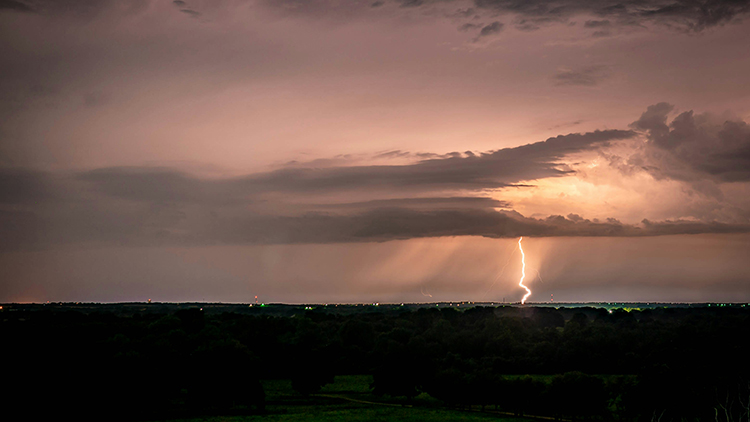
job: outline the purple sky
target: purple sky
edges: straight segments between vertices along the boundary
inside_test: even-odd
[[[420,0],[278,0],[216,1],[0,0],[0,295],[0,301],[251,301],[255,295],[268,302],[518,301],[522,296],[517,238],[523,235],[534,301],[633,301],[750,301],[750,49],[750,1]]]

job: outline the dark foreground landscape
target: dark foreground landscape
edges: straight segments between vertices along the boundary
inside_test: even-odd
[[[50,420],[70,413],[78,420],[258,420],[281,421],[339,420],[435,420],[450,421],[550,419],[612,421],[747,421],[750,416],[750,368],[747,342],[750,337],[750,307],[743,304],[534,304],[525,306],[466,303],[385,305],[173,304],[3,304],[0,310],[3,366],[2,393],[5,413],[17,409],[33,420]]]

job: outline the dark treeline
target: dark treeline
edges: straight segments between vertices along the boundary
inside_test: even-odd
[[[112,415],[109,419],[150,419],[203,414],[264,412],[264,392],[258,379],[289,379],[300,394],[313,394],[336,375],[373,374],[373,393],[410,399],[424,392],[452,407],[482,406],[520,414],[546,415],[571,419],[638,421],[718,420],[723,421],[748,421],[750,404],[748,348],[750,310],[743,307],[668,308],[626,311],[589,308],[572,309],[499,307],[476,307],[463,310],[425,308],[337,314],[322,308],[291,316],[276,316],[229,313],[209,315],[197,308],[165,313],[118,315],[110,312],[44,311],[2,312],[3,399],[9,405],[37,415],[72,413],[83,419]]]

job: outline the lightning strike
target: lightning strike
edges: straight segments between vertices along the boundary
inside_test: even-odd
[[[525,260],[525,254],[523,250],[521,242],[522,242],[523,237],[519,237],[518,246],[521,253],[522,259],[522,274],[521,278],[519,282],[519,286],[525,289],[527,293],[523,297],[521,300],[521,304],[524,304],[527,298],[531,295],[531,291],[528,287],[523,284],[526,275],[525,271],[526,267]]]

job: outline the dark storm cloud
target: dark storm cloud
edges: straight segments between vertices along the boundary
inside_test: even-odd
[[[119,168],[104,168],[78,174],[75,179],[85,182],[93,190],[106,195],[135,201],[158,202],[175,202],[188,203],[207,199],[207,188],[206,183],[185,173],[165,168],[155,168],[121,167]]]
[[[501,32],[503,28],[504,24],[498,21],[495,21],[485,26],[480,30],[479,37],[484,37],[493,35]]]
[[[474,7],[456,9],[454,4],[460,2],[449,0],[398,0],[390,3],[405,11],[439,7],[443,9],[442,14],[456,19],[475,17],[480,14],[489,19],[499,14],[512,14],[518,17],[517,28],[528,31],[548,23],[565,22],[577,15],[595,16],[599,18],[588,22],[609,21],[614,25],[642,25],[646,23],[653,23],[688,32],[699,32],[705,29],[722,25],[742,19],[750,12],[750,0],[606,0],[595,2],[584,0],[474,0]],[[70,15],[93,16],[106,9],[116,6],[119,12],[131,13],[146,9],[152,2],[148,0],[129,1],[124,3],[107,0],[0,0],[0,11],[32,12],[49,15],[66,14]],[[327,19],[350,18],[356,15],[366,16],[367,11],[387,6],[389,2],[366,0],[339,1],[335,0],[259,0],[262,4],[271,9],[290,14],[323,17]],[[196,12],[191,8],[185,8],[187,2],[179,0],[172,2],[186,13]]]
[[[596,29],[591,35],[594,37],[604,37],[612,35],[612,31],[611,30],[613,26],[610,20],[587,20],[584,24],[584,28]]]
[[[364,189],[417,191],[434,190],[471,190],[492,189],[515,185],[519,182],[549,177],[561,176],[570,173],[557,162],[565,155],[599,147],[611,141],[626,139],[633,136],[633,131],[609,130],[578,134],[563,135],[541,142],[469,156],[457,152],[450,154],[448,158],[428,159],[410,165],[390,166],[360,166],[325,168],[285,168],[270,172],[252,175],[233,181],[248,190],[258,192],[267,191],[309,193],[314,192],[358,190]]]
[[[168,168],[117,167],[67,174],[17,169],[0,169],[0,246],[1,250],[42,249],[72,243],[139,245],[163,245],[314,243],[382,241],[423,237],[472,235],[488,237],[547,236],[652,236],[682,234],[749,232],[750,226],[709,220],[643,221],[635,226],[614,219],[590,220],[575,214],[530,219],[510,210],[514,204],[481,195],[484,190],[525,185],[539,179],[563,176],[573,172],[563,162],[566,155],[602,149],[614,142],[633,138],[637,131],[611,130],[557,136],[541,142],[483,153],[471,151],[421,155],[397,150],[380,153],[376,159],[414,159],[421,156],[429,157],[410,164],[345,166],[332,161],[320,168],[317,162],[299,163],[272,171],[231,178],[205,178]],[[659,177],[681,180],[749,181],[750,177],[750,127],[739,119],[717,120],[717,116],[684,112],[667,124],[672,105],[661,103],[649,107],[631,127],[648,138],[641,152],[629,160],[631,166],[639,166]],[[387,198],[353,201],[349,198],[374,198],[387,193]],[[472,192],[475,196],[456,196],[458,192]]]
[[[502,14],[509,14],[518,16],[517,28],[526,31],[534,30],[545,24],[554,23],[566,23],[572,18],[580,15],[598,17],[587,22],[608,22],[612,25],[641,26],[651,23],[686,32],[699,32],[709,28],[719,26],[742,19],[750,12],[750,0],[606,0],[600,1],[578,0],[474,0],[474,6],[457,10],[450,4],[459,2],[448,0],[398,0],[393,2],[401,9],[408,10],[441,7],[446,9],[443,14],[452,18],[471,17],[479,15],[488,18]],[[351,16],[351,11],[361,4],[369,6],[370,2],[349,1],[347,6],[332,0],[303,1],[299,0],[278,0],[266,2],[269,7],[299,13]]]
[[[558,162],[564,155],[598,148],[614,141],[631,137],[634,132],[614,130],[558,136],[542,142],[480,154],[456,152],[406,165],[311,168],[293,167],[235,178],[207,179],[169,168],[118,167],[64,174],[5,168],[0,173],[0,233],[4,235],[0,248],[6,250],[44,248],[71,243],[98,243],[126,245],[244,243],[309,243],[374,240],[464,234],[503,235],[497,224],[538,224],[533,221],[511,220],[493,210],[511,205],[488,198],[446,197],[425,196],[432,192],[482,191],[540,178],[569,174]],[[386,191],[392,198],[344,204],[340,201],[355,192],[359,195]],[[339,200],[325,206],[316,203],[320,193]],[[283,201],[294,198],[292,206]]]
[[[11,0],[0,0],[0,10],[8,10],[22,12],[33,12],[32,8],[26,4],[19,1]]]
[[[491,208],[510,208],[510,203],[508,202],[486,197],[428,197],[424,198],[405,198],[374,200],[359,202],[327,204],[316,205],[316,207],[323,209],[363,209],[386,208],[436,209]]]
[[[750,12],[750,0],[658,0],[652,1],[630,0],[607,0],[601,1],[573,0],[475,0],[476,7],[500,12],[513,13],[526,17],[569,18],[580,14],[597,16],[601,18],[612,18],[620,23],[627,24],[651,22],[682,30],[698,32],[710,27],[722,25],[743,17]]]
[[[536,22],[536,20],[522,19],[515,24],[515,27],[517,30],[529,32],[531,31],[535,31],[541,28]]]
[[[724,118],[706,113],[697,115],[692,111],[683,112],[667,123],[668,114],[675,108],[671,105],[664,102],[649,107],[630,127],[647,133],[648,142],[643,153],[632,158],[629,164],[646,169],[656,177],[690,181],[698,181],[710,179],[720,182],[750,182],[750,126],[740,119]]]
[[[42,249],[69,243],[112,244],[130,246],[232,244],[308,244],[385,241],[415,238],[468,235],[495,238],[526,236],[550,237],[569,236],[649,236],[709,233],[742,233],[750,231],[750,226],[708,222],[644,222],[640,225],[627,225],[613,219],[603,221],[553,216],[544,219],[526,218],[514,212],[498,211],[485,208],[459,208],[434,206],[426,208],[376,206],[351,213],[307,212],[300,215],[272,215],[224,209],[194,210],[170,204],[156,206],[128,208],[111,204],[83,204],[73,213],[39,213],[20,211],[2,211],[1,233],[6,234],[0,242],[1,250]]]
[[[407,165],[313,168],[297,167],[233,178],[208,179],[167,168],[118,167],[66,174],[38,172],[20,169],[3,169],[0,175],[0,250],[43,249],[71,243],[132,245],[185,245],[363,242],[426,237],[471,235],[489,237],[544,236],[652,236],[670,234],[722,233],[747,232],[750,226],[709,221],[644,221],[638,225],[624,224],[615,219],[589,220],[577,215],[528,218],[509,210],[513,204],[484,196],[426,196],[433,192],[481,192],[486,189],[516,185],[540,178],[562,176],[571,172],[558,162],[569,154],[596,149],[633,136],[632,131],[611,130],[558,136],[542,142],[480,154],[457,152]],[[658,104],[648,110],[634,127],[667,136],[660,117],[671,108]],[[354,192],[365,196],[378,191],[388,192],[391,198],[344,202]],[[318,201],[328,197],[328,203]]]
[[[516,185],[520,182],[565,175],[571,173],[558,161],[565,155],[598,148],[611,142],[632,137],[635,132],[620,130],[608,130],[577,134],[561,135],[541,142],[479,154],[456,152],[406,165],[383,165],[326,167],[320,168],[301,165],[229,179],[202,180],[181,172],[168,169],[125,167],[100,169],[79,174],[77,180],[87,182],[92,190],[112,196],[135,201],[171,201],[185,203],[224,201],[239,201],[268,194],[281,193],[304,195],[347,192],[403,192],[422,194],[427,192],[494,189]],[[399,154],[398,150],[384,154]]]
[[[10,10],[35,13],[49,16],[62,15],[77,16],[85,18],[90,18],[96,16],[106,9],[116,8],[118,12],[127,14],[141,11],[147,8],[151,2],[150,0],[132,0],[124,2],[118,2],[110,0],[0,0],[0,11],[5,10]]]
[[[594,86],[607,77],[608,71],[607,67],[603,66],[591,66],[575,70],[560,70],[554,75],[555,85],[591,86]]]
[[[185,173],[166,168],[116,167],[99,169],[76,174],[76,180],[90,183],[91,189],[124,199],[149,201],[159,199],[189,202],[204,195],[215,195],[225,189],[236,189],[236,193],[331,191],[368,188],[381,189],[415,188],[422,189],[489,189],[513,185],[519,181],[563,175],[569,173],[558,162],[564,155],[605,146],[610,142],[632,137],[634,132],[622,130],[608,130],[577,134],[561,135],[541,142],[489,152],[476,154],[470,151],[442,154],[420,153],[414,154],[398,150],[381,153],[376,158],[425,158],[413,164],[330,167],[316,167],[317,162],[298,163],[273,171],[229,179],[203,181]],[[4,170],[6,175],[14,170]]]
[[[458,27],[458,30],[462,32],[470,31],[474,30],[479,29],[483,26],[479,24],[468,23],[466,23]]]
[[[679,220],[671,221],[654,222],[644,219],[642,223],[644,231],[652,235],[698,234],[707,233],[743,233],[750,232],[750,226],[745,224],[728,224],[717,222],[700,222]]]
[[[402,208],[378,208],[351,215],[341,215],[314,213],[293,217],[263,218],[261,224],[251,218],[244,223],[240,221],[232,221],[218,222],[216,233],[229,243],[242,243],[259,241],[263,243],[318,243],[380,241],[427,237],[472,235],[492,237],[516,237],[518,233],[541,232],[535,220],[514,218],[505,213],[475,209],[453,210],[438,209],[425,211]],[[237,230],[238,225],[244,229]]]

